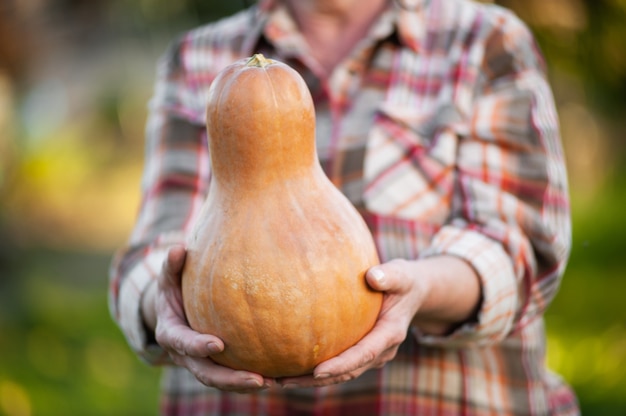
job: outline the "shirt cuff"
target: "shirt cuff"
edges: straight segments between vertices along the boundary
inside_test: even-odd
[[[441,255],[452,255],[467,261],[477,273],[481,282],[482,300],[476,321],[463,324],[448,336],[434,336],[421,334],[416,327],[411,328],[419,341],[426,344],[452,346],[462,346],[470,344],[485,345],[500,341],[508,335],[513,326],[517,305],[517,284],[511,259],[499,243],[478,232],[453,226],[444,226],[436,235],[431,246],[422,257],[429,257]]]
[[[154,337],[149,333],[145,325],[141,311],[141,299],[148,285],[158,277],[168,253],[168,248],[157,248],[152,251],[130,271],[120,288],[119,299],[119,324],[131,348],[142,360],[151,365],[165,364],[169,362],[169,355],[154,341]]]

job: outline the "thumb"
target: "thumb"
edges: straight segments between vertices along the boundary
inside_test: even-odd
[[[168,272],[172,274],[177,274],[181,273],[185,262],[186,252],[184,245],[175,245],[169,249],[167,257],[166,267]]]
[[[369,269],[366,274],[366,280],[369,286],[373,289],[377,291],[386,291],[390,289],[390,279],[381,266],[374,266]]]
[[[159,277],[159,285],[180,285],[181,276],[185,261],[186,255],[185,247],[181,245],[176,245],[169,249],[166,260],[163,264],[161,273]]]

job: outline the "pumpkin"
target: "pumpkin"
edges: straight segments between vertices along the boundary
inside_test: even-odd
[[[218,363],[234,369],[251,371],[269,377],[280,377],[310,374],[317,364],[340,353],[356,343],[372,328],[380,311],[382,294],[369,289],[364,276],[367,269],[379,262],[371,234],[357,210],[325,175],[318,161],[315,145],[315,115],[311,95],[300,75],[286,64],[256,55],[231,64],[219,73],[209,88],[206,118],[212,174],[208,195],[187,241],[187,257],[182,278],[183,305],[190,326],[196,331],[219,336],[225,344],[223,352],[210,357]]]

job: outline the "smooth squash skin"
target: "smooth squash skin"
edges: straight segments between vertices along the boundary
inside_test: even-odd
[[[211,357],[216,363],[235,369],[252,371],[268,377],[280,377],[310,374],[317,364],[342,352],[360,340],[373,327],[380,310],[383,295],[368,288],[363,274],[379,261],[371,234],[358,212],[325,176],[318,162],[315,146],[315,112],[310,94],[300,75],[287,65],[256,55],[226,67],[211,84],[207,108],[207,127],[213,175],[206,201],[187,243],[188,252],[182,283],[184,308],[191,327],[200,332],[216,335],[224,341],[225,351]]]

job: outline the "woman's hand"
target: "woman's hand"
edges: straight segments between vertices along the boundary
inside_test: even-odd
[[[394,260],[388,263],[373,267],[366,273],[366,279],[371,288],[378,291],[384,292],[383,304],[377,322],[371,331],[355,345],[337,356],[318,365],[315,369],[314,375],[281,379],[280,383],[286,388],[320,386],[341,383],[355,378],[371,368],[379,368],[394,358],[400,345],[406,338],[409,326],[420,305],[424,295],[425,288],[421,287],[419,279],[411,278],[408,274],[407,262],[403,260]]]
[[[382,367],[394,358],[400,345],[406,337],[411,325],[418,327],[423,334],[444,335],[461,323],[475,319],[481,303],[481,292],[480,281],[474,269],[465,261],[456,257],[446,255],[413,261],[397,259],[371,268],[366,275],[367,282],[372,289],[383,292],[383,304],[375,326],[355,345],[337,356],[319,364],[314,370],[313,375],[281,379],[280,383],[285,387],[302,387],[321,386],[340,383],[356,378],[369,369]]]
[[[224,390],[244,393],[257,391],[268,387],[275,382],[271,379],[267,379],[258,374],[242,371],[233,370],[219,365],[210,359],[211,355],[221,352],[224,347],[223,341],[212,335],[200,334],[189,327],[185,317],[182,299],[181,280],[186,254],[185,247],[177,246],[170,249],[159,278],[155,295],[156,328],[155,333],[157,342],[168,352],[174,363],[189,370],[199,381],[208,386]]]

